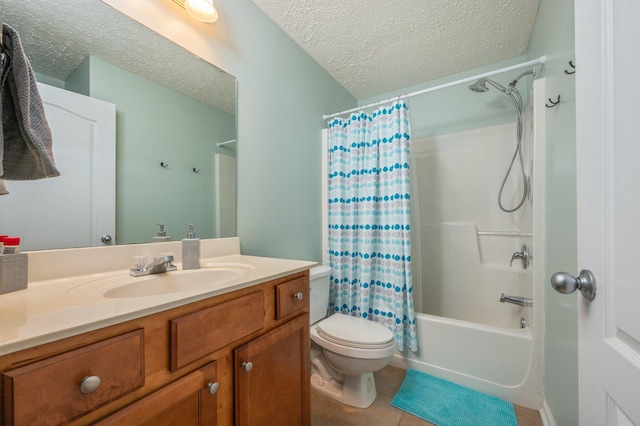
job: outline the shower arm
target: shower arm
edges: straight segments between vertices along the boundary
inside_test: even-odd
[[[511,89],[511,85],[509,86],[510,88],[508,89],[496,82],[488,78],[483,80],[485,81],[483,82],[491,84],[494,87],[504,93],[509,94]]]
[[[534,70],[529,70],[524,72],[523,72],[516,77],[509,85],[509,89],[513,89],[516,85],[519,80],[523,77],[530,74],[532,75],[534,74]]]

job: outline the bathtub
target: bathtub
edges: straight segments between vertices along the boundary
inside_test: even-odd
[[[415,369],[442,378],[478,391],[490,394],[531,409],[540,409],[542,402],[541,359],[536,355],[533,330],[530,326],[520,329],[498,327],[418,313],[416,317],[419,347],[416,353],[406,350],[396,354],[390,364],[405,369]]]

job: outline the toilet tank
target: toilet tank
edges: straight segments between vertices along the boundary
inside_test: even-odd
[[[331,267],[322,265],[310,269],[310,323],[313,324],[326,317],[329,300],[329,283]]]

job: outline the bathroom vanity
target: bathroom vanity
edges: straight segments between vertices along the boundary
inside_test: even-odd
[[[209,242],[203,246],[203,269],[195,272],[214,277],[213,270],[243,266],[246,270],[242,276],[213,285],[146,296],[130,292],[113,293],[115,282],[118,289],[138,284],[120,276],[126,269],[32,282],[27,290],[0,296],[0,319],[13,325],[0,325],[0,370],[2,374],[2,425],[62,424],[239,425],[275,424],[310,425],[309,365],[309,268],[316,263],[246,256],[220,251]],[[158,243],[123,247],[77,249],[103,254],[109,253],[125,262],[133,249],[157,250]],[[64,301],[39,302],[57,291]],[[42,260],[34,253],[35,268],[52,259]],[[232,239],[227,240],[232,249],[240,246]],[[22,318],[16,303],[24,302]]]

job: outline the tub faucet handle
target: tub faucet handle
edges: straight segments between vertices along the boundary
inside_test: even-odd
[[[522,244],[521,249],[521,250],[522,251],[513,253],[510,263],[510,268],[515,260],[520,260],[523,269],[527,269],[530,263],[531,259],[531,254],[530,254],[526,244]]]

